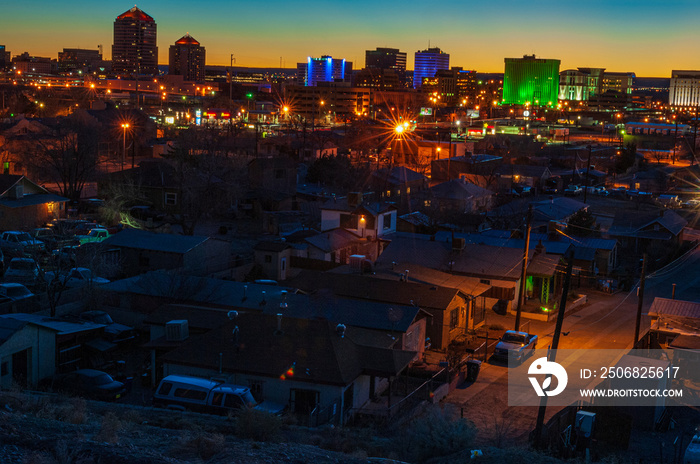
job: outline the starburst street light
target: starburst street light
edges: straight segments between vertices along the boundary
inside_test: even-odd
[[[126,133],[130,126],[130,124],[128,123],[122,123],[121,126],[123,130],[123,153],[121,165],[122,171],[123,169],[126,156]]]

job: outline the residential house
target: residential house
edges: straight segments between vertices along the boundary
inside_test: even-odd
[[[329,272],[303,271],[288,283],[306,292],[321,292],[328,290],[338,297],[372,301],[404,306],[415,306],[428,315],[427,328],[427,335],[430,339],[432,348],[444,351],[454,339],[483,322],[483,312],[477,312],[470,294],[466,294],[458,289],[417,282],[407,278],[406,274],[401,275],[397,272],[393,279],[353,274],[345,274]],[[386,316],[389,322],[399,316],[393,312],[400,311],[399,306],[390,308]]]
[[[254,247],[254,261],[263,271],[268,278],[277,281],[283,281],[287,279],[287,274],[290,263],[292,252],[292,246],[285,242],[260,241]]]
[[[683,240],[683,230],[689,222],[673,211],[661,209],[656,212],[629,211],[617,210],[611,226],[608,231],[608,235],[619,240],[623,245],[633,247],[634,250],[645,250],[654,243],[659,244],[664,242],[672,246],[679,245]]]
[[[428,188],[428,178],[424,175],[416,171],[403,166],[395,166],[390,168],[383,168],[372,172],[369,182],[369,187],[374,191],[379,193],[379,197],[384,200],[407,204],[407,199]]]
[[[65,216],[67,198],[52,193],[21,175],[1,174],[0,179],[0,230],[25,230],[37,227],[59,218]]]
[[[1,382],[4,387],[12,382],[12,378],[25,377],[27,385],[36,386],[39,381],[56,373],[62,373],[81,368],[94,367],[94,362],[98,360],[101,351],[105,345],[115,346],[101,339],[105,325],[88,322],[75,322],[44,316],[37,314],[13,313],[0,316],[0,340],[4,339],[6,343],[0,344]]]
[[[656,297],[648,311],[650,319],[650,327],[648,337],[648,347],[653,348],[672,349],[673,365],[679,367],[679,375],[686,379],[700,380],[700,370],[698,369],[700,361],[700,302]]]
[[[40,347],[51,346],[54,342],[54,332],[44,327],[21,320],[4,317],[0,317],[0,389],[10,389],[14,385],[21,385],[25,387],[36,387],[39,381],[54,374],[56,368],[55,361],[56,352],[52,350],[41,350]]]
[[[346,198],[334,198],[326,202],[321,209],[321,233],[338,228],[342,228],[352,232],[361,237],[372,238],[378,238],[396,231],[396,220],[397,214],[395,205],[385,202],[365,202],[362,193],[350,193]]]
[[[203,236],[191,236],[171,234],[163,234],[137,229],[126,229],[111,236],[102,242],[105,247],[116,248],[121,251],[121,266],[125,275],[133,275],[155,270],[179,270],[188,274],[201,276],[224,270],[231,266],[231,250],[228,242]]]
[[[588,205],[568,197],[556,197],[552,196],[547,200],[541,200],[528,202],[522,201],[513,201],[487,212],[487,217],[493,228],[500,229],[519,229],[523,226],[530,205],[532,205],[533,213],[531,224],[531,229],[536,232],[548,232],[552,223],[561,225],[565,224],[576,212],[588,210]]]
[[[545,186],[547,180],[553,175],[547,166],[505,164],[498,167],[496,171],[497,183],[497,188],[499,192],[510,192],[514,186],[528,186],[537,191],[541,191]]]
[[[491,209],[494,201],[494,193],[491,191],[470,183],[463,179],[453,179],[434,186],[430,188],[430,196],[425,205],[441,212],[452,211],[463,213],[474,213],[487,211]]]
[[[518,297],[519,286],[523,253],[522,249],[492,246],[480,244],[469,244],[462,238],[439,240],[429,237],[405,234],[396,235],[381,255],[377,267],[392,263],[406,262],[457,275],[478,278],[480,283],[490,286],[489,291],[479,295],[489,299],[490,308],[504,312],[510,309]],[[546,255],[543,250],[531,248],[529,252],[528,266],[534,274],[527,274],[539,279],[541,289],[538,294],[541,299],[546,302],[562,287],[557,271],[559,260]]]
[[[415,352],[388,348],[386,335],[370,337],[354,327],[318,319],[301,319],[290,316],[253,313],[242,313],[234,320],[199,337],[194,337],[161,357],[164,375],[185,374],[208,378],[220,378],[230,383],[249,386],[254,393],[266,400],[289,405],[290,410],[305,426],[326,423],[344,424],[353,411],[370,402],[374,396],[387,389],[416,356]]]
[[[171,213],[180,213],[184,184],[175,166],[165,159],[148,159],[140,162],[138,166],[133,168],[111,173],[102,181],[98,183],[98,194],[104,196],[111,190],[118,188],[130,193],[135,199],[142,198],[143,202],[151,206],[156,210]]]
[[[454,156],[450,158],[436,159],[431,162],[431,182],[443,182],[452,179],[466,178],[469,181],[484,188],[494,188],[495,174],[503,161],[502,157],[485,154],[471,155],[473,154],[467,154],[463,156]]]

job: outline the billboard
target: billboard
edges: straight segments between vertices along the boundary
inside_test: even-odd
[[[420,115],[423,116],[432,116],[433,112],[433,108],[427,107],[429,108],[423,107],[422,107],[420,111]]]

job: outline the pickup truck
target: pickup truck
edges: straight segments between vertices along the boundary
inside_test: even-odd
[[[110,234],[108,230],[104,228],[94,228],[89,231],[87,235],[83,235],[75,236],[82,246],[82,244],[96,242],[101,242],[110,237]]]
[[[248,387],[223,383],[217,381],[201,378],[182,375],[170,375],[163,378],[153,396],[153,406],[182,411],[186,410],[225,415],[244,409],[256,409],[280,416],[286,409],[286,405],[265,401],[257,403]]]
[[[45,250],[45,246],[43,242],[32,238],[29,233],[18,231],[5,231],[0,236],[0,247],[8,256],[19,256],[23,253],[41,252]]]
[[[70,236],[58,234],[56,232],[53,228],[35,228],[30,233],[31,237],[36,240],[43,242],[45,246],[48,250],[53,250],[61,248],[65,246],[73,245],[77,244],[76,240]]]
[[[495,359],[507,361],[512,360],[519,364],[522,362],[535,351],[537,342],[537,335],[524,332],[510,331],[506,331],[496,346],[493,355]]]

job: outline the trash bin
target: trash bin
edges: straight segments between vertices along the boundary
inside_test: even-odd
[[[481,361],[472,359],[467,361],[467,381],[473,382],[476,381],[480,370]]]

